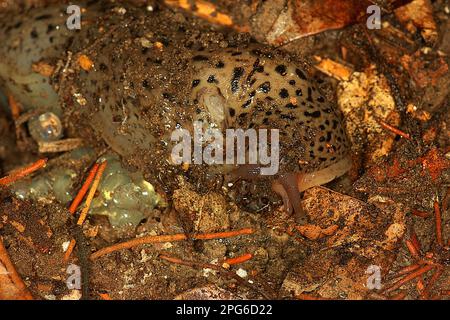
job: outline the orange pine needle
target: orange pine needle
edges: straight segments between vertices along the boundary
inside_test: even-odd
[[[91,255],[90,258],[92,260],[96,259],[102,256],[113,252],[132,248],[139,245],[145,244],[166,242],[170,242],[186,240],[187,236],[184,234],[177,234],[173,235],[168,235],[146,236],[134,239],[113,245],[99,250]],[[191,236],[193,239],[204,240],[208,240],[222,238],[226,238],[233,237],[241,235],[252,234],[253,230],[250,228],[243,229],[234,231],[215,233],[209,234],[199,234]]]
[[[416,210],[412,210],[412,212],[411,213],[416,216],[423,218],[428,218],[430,215],[430,213],[422,211]]]
[[[420,259],[420,255],[413,243],[412,241],[408,240],[405,241],[405,242],[408,249],[411,255],[416,259]]]
[[[99,167],[94,180],[87,196],[86,203],[86,204],[82,211],[78,220],[77,225],[82,225],[86,218],[92,201],[94,197],[104,171],[108,162],[105,161],[101,163],[100,167]]]
[[[242,263],[247,261],[251,259],[252,259],[253,255],[249,253],[237,257],[226,259],[222,262],[229,265],[233,265]]]
[[[254,232],[253,229],[249,228],[244,228],[246,229],[239,229],[241,230],[223,232],[206,234],[202,234],[194,235],[193,238],[197,240],[209,240],[221,238],[228,238],[237,236],[242,235],[252,234]]]
[[[420,254],[421,250],[421,245],[415,232],[412,229],[410,236],[410,240],[414,246],[417,252]]]
[[[418,269],[421,265],[419,264],[415,264],[413,265],[407,266],[403,268],[398,272],[397,271],[396,276],[398,276],[402,275],[407,274]]]
[[[79,205],[88,191],[89,187],[94,179],[97,172],[99,168],[99,164],[95,163],[93,167],[91,169],[88,176],[85,181],[78,193],[71,204],[69,208],[69,212],[73,215],[76,211]]]
[[[13,120],[17,120],[19,118],[20,114],[20,106],[12,95],[8,95],[8,102],[11,112]]]
[[[103,300],[112,300],[112,299],[108,293],[99,293],[100,298]]]
[[[307,294],[303,294],[303,293],[298,295],[295,297],[299,300],[329,300],[327,299],[322,297],[318,297],[311,295]]]
[[[442,225],[441,214],[439,204],[436,200],[434,203],[435,222],[436,226],[436,238],[437,242],[441,247],[443,246],[442,231]]]
[[[15,268],[14,265],[10,259],[1,237],[0,238],[0,261],[4,266],[9,273],[9,276],[12,282],[19,291],[21,295],[19,299],[28,300],[33,300],[33,297],[18,273]]]
[[[390,292],[395,290],[399,288],[403,285],[418,277],[423,274],[427,272],[435,267],[434,265],[426,265],[418,270],[411,273],[395,283],[395,284],[385,290],[385,292]]]
[[[433,275],[425,288],[424,287],[423,294],[426,298],[427,297],[431,291],[433,287],[437,281],[441,276],[443,272],[443,268],[439,266],[438,267],[436,271]]]
[[[409,134],[406,133],[392,126],[381,120],[378,120],[379,124],[386,129],[408,140],[412,140]]]
[[[404,300],[405,296],[406,298],[406,293],[404,292],[400,292],[400,293],[391,297],[390,296],[390,300]]]
[[[75,239],[71,239],[71,240],[66,252],[65,251],[64,259],[63,257],[64,262],[68,262],[75,246],[76,245],[76,241]]]
[[[46,166],[48,158],[44,158],[39,160],[32,164],[23,168],[19,169],[15,171],[9,175],[0,179],[0,186],[3,185],[8,185],[24,177],[29,175],[34,172]]]

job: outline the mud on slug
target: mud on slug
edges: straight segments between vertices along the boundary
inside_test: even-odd
[[[4,91],[12,94],[29,108],[39,106],[80,123],[88,122],[94,131],[115,151],[141,170],[152,183],[167,183],[183,171],[169,162],[172,145],[170,134],[177,128],[191,128],[194,121],[201,120],[223,131],[228,128],[279,129],[280,139],[280,171],[271,181],[272,190],[279,194],[288,210],[300,213],[300,192],[313,186],[327,183],[350,169],[349,145],[339,117],[330,102],[326,100],[307,73],[290,56],[261,45],[253,44],[210,30],[200,34],[187,18],[175,25],[169,17],[174,14],[166,8],[149,13],[140,8],[126,7],[126,13],[105,0],[87,5],[81,30],[74,32],[65,27],[64,7],[52,6],[39,9],[0,21],[1,42],[6,44],[0,50],[0,74]],[[225,166],[219,169],[221,173],[248,179],[258,177],[258,167],[244,165],[231,169]],[[33,71],[33,64],[44,62],[54,66],[56,71],[50,78]],[[81,69],[77,61],[79,55],[86,55],[94,62],[94,68],[88,71]],[[219,46],[225,39],[230,39],[228,47]]]

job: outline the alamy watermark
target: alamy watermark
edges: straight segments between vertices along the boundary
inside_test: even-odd
[[[67,7],[66,12],[66,13],[70,15],[67,19],[66,21],[66,25],[69,30],[80,30],[81,28],[81,8],[77,5],[71,5]]]
[[[66,273],[69,275],[66,281],[67,288],[71,290],[75,289],[80,291],[81,287],[81,268],[78,266],[74,264],[70,264],[66,269]]]
[[[381,279],[381,269],[379,266],[375,265],[370,265],[366,270],[365,274],[369,275],[367,279],[366,286],[369,290],[379,290],[382,288]]]
[[[203,129],[203,122],[196,120],[193,124],[193,138],[190,131],[186,129],[180,128],[173,131],[171,137],[171,142],[177,142],[172,150],[171,157],[174,164],[192,163],[196,164],[221,165],[225,164],[232,165],[241,165],[246,164],[258,166],[261,175],[275,175],[279,169],[279,129],[226,129],[224,138],[222,131],[216,128]],[[270,132],[270,144],[269,141],[269,130]]]

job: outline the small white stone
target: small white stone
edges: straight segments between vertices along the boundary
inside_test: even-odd
[[[61,300],[80,300],[82,296],[81,291],[79,290],[72,290],[70,293],[64,296],[63,296]]]
[[[153,6],[149,5],[146,7],[146,10],[149,12],[153,12],[154,9]]]
[[[241,268],[237,270],[236,273],[239,277],[244,278],[246,278],[248,274],[247,271]]]
[[[69,246],[70,242],[71,241],[67,241],[63,243],[62,246],[63,252],[66,252]]]

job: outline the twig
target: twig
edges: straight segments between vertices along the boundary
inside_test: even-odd
[[[94,197],[104,171],[108,162],[105,161],[101,163],[100,167],[99,167],[94,180],[87,196],[86,203],[86,204],[82,211],[78,220],[77,225],[82,225],[86,218],[92,201]]]
[[[96,259],[104,255],[117,251],[131,248],[140,245],[145,244],[166,242],[170,242],[186,240],[187,236],[184,234],[177,234],[173,235],[146,236],[134,239],[113,245],[99,250],[91,255],[90,258],[92,260]],[[215,233],[209,234],[201,234],[193,235],[191,239],[198,240],[209,240],[214,239],[234,237],[242,235],[252,234],[253,230],[250,228],[243,229],[234,231]]]
[[[423,295],[426,297],[428,297],[434,285],[441,276],[443,272],[443,267],[439,266],[437,266],[437,270],[436,271],[431,278],[427,285],[424,289],[423,291]]]
[[[436,231],[436,238],[437,242],[441,247],[443,246],[442,233],[442,225],[441,214],[439,204],[437,201],[434,201],[434,211],[435,215]]]
[[[19,297],[25,300],[33,300],[33,297],[23,281],[20,276],[15,269],[14,265],[10,259],[6,249],[4,246],[2,238],[0,236],[0,261],[5,267],[9,274],[10,279],[11,279],[15,286],[19,291],[21,296]]]
[[[70,256],[73,251],[74,248],[76,244],[76,241],[77,240],[73,239],[71,240],[66,252],[65,251],[64,260],[63,258],[64,262],[70,261],[69,260]]]
[[[98,294],[102,300],[113,300],[108,293],[100,293]]]
[[[70,207],[69,208],[69,212],[73,215],[76,211],[79,205],[83,199],[87,192],[99,168],[99,164],[95,163],[93,167],[91,169],[88,176],[85,181],[78,193],[74,199]]]
[[[422,211],[416,210],[412,210],[412,212],[411,213],[416,216],[423,218],[428,218],[430,215],[430,213]]]
[[[411,141],[412,140],[409,134],[406,133],[400,130],[379,119],[378,120],[379,124],[386,129],[406,139]]]
[[[396,277],[402,275],[407,274],[420,268],[421,265],[420,264],[417,264],[413,265],[407,266],[403,268],[398,272],[396,273]]]
[[[78,138],[67,138],[69,139],[57,140],[59,141],[43,142],[38,142],[39,152],[42,153],[53,153],[64,152],[72,150],[77,148],[83,145],[83,140]]]
[[[406,298],[406,294],[405,292],[401,292],[389,298],[391,300],[404,300],[405,296]]]
[[[233,265],[242,263],[247,261],[251,259],[252,259],[253,255],[249,253],[237,257],[226,259],[223,262],[223,264]]]
[[[0,186],[3,185],[8,185],[42,168],[46,166],[48,158],[44,158],[39,160],[32,164],[23,168],[19,169],[15,171],[9,175],[0,179]]]
[[[420,258],[420,255],[415,246],[410,240],[406,240],[405,242],[408,249],[411,255],[417,260],[421,259]]]
[[[395,290],[399,288],[403,285],[414,279],[427,272],[435,267],[435,265],[426,265],[418,270],[411,273],[395,283],[395,284],[388,288],[384,290],[387,293]]]
[[[199,262],[182,260],[177,258],[162,254],[160,253],[159,258],[167,261],[173,263],[188,266],[193,268],[198,267],[204,269],[208,269],[206,268],[212,269],[217,271],[225,276],[232,278],[238,281],[242,285],[247,287],[257,292],[263,296],[267,299],[274,299],[265,292],[254,286],[233,272],[229,271],[223,267],[213,264]]]
[[[19,118],[21,110],[19,105],[12,95],[8,95],[8,102],[11,112],[13,120],[17,120]]]
[[[321,297],[313,296],[309,294],[303,294],[303,293],[298,295],[297,294],[296,299],[301,300],[329,300],[329,299]]]

